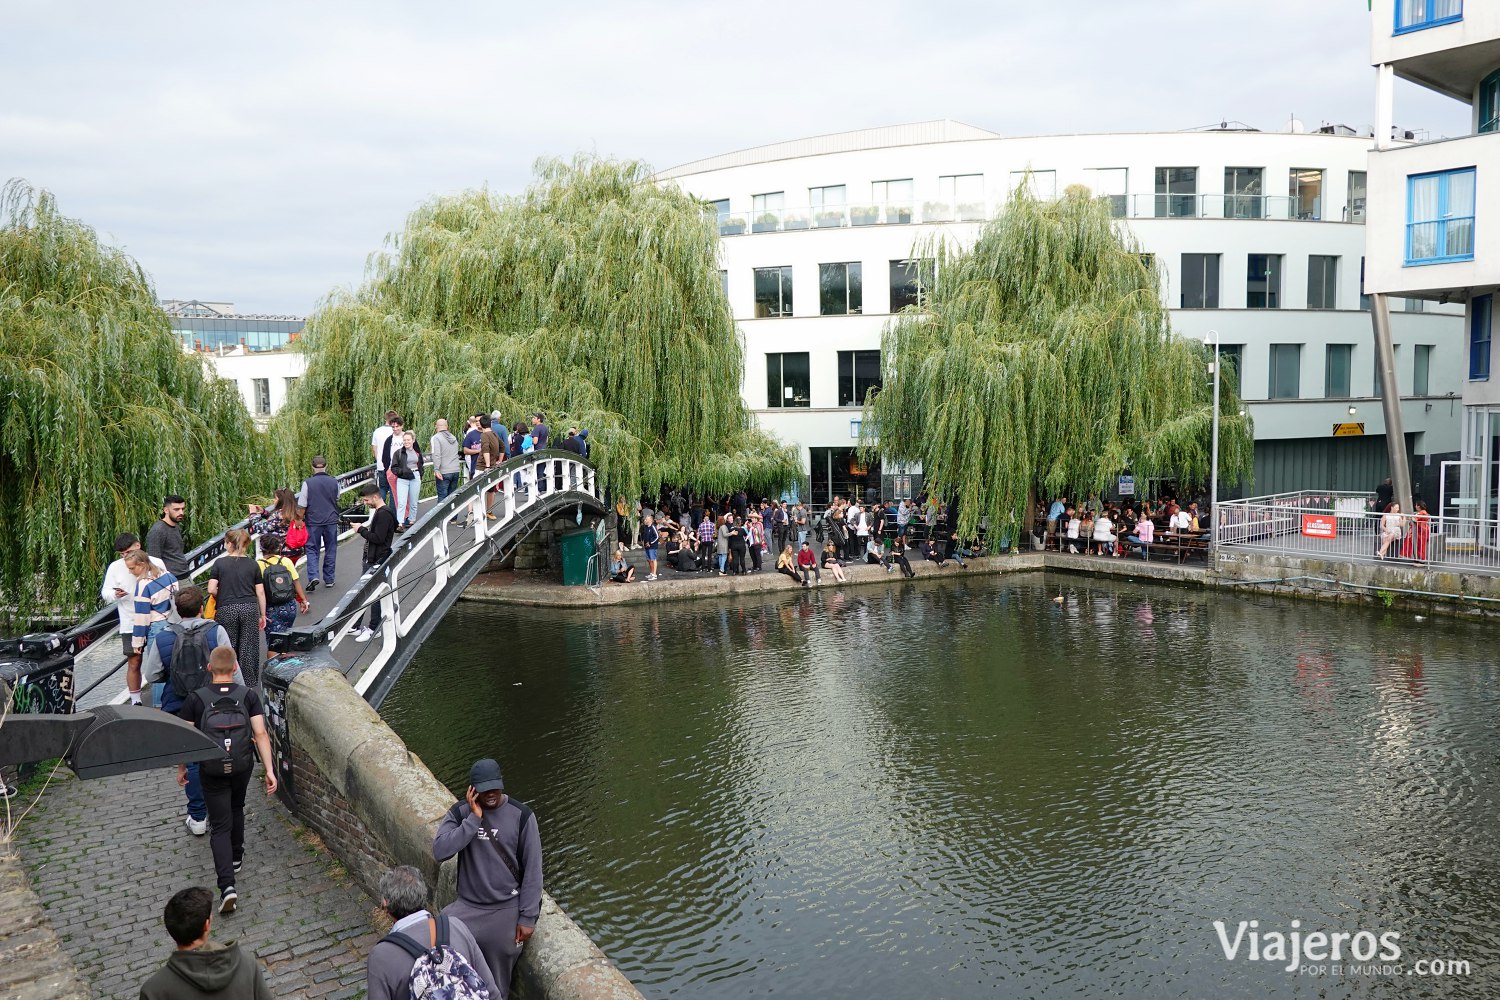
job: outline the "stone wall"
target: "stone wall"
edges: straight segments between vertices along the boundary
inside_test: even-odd
[[[0,828],[0,996],[17,1000],[89,1000],[89,991],[78,975],[72,961],[62,949],[38,898],[29,885],[23,866],[7,835]]]
[[[322,837],[329,850],[343,862],[373,897],[378,898],[378,878],[390,865],[409,864],[425,873],[439,907],[454,899],[456,863],[436,864],[430,849],[439,821],[456,800],[326,659],[326,653],[313,653],[294,668],[268,667],[270,674],[290,684],[286,702],[286,728],[291,747],[293,812]],[[638,1000],[640,994],[556,903],[544,893],[536,934],[524,951],[517,973],[529,997],[555,1000]]]
[[[1225,549],[1216,558],[1212,583],[1318,600],[1383,605],[1433,613],[1469,616],[1500,616],[1500,576],[1461,572],[1395,561],[1369,562],[1322,559],[1271,552]]]

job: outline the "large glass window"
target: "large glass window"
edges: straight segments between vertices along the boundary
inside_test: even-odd
[[[1155,172],[1155,217],[1193,217],[1197,216],[1197,167],[1156,167]]]
[[[1089,178],[1089,186],[1096,196],[1108,199],[1111,209],[1111,215],[1116,218],[1126,217],[1127,212],[1128,190],[1128,168],[1091,168],[1085,172]]]
[[[1263,217],[1264,195],[1263,183],[1264,167],[1226,167],[1224,173],[1224,217],[1238,219],[1258,219]]]
[[[1409,31],[1419,30],[1457,21],[1462,18],[1462,0],[1396,0],[1395,23],[1395,33],[1400,34]]]
[[[914,191],[913,178],[878,181],[872,183],[872,200],[877,208],[883,210],[885,222],[889,224],[906,224],[912,221]]]
[[[784,207],[784,191],[759,194],[752,196],[752,232],[766,232],[780,230]]]
[[[1024,185],[1032,196],[1039,200],[1048,201],[1055,200],[1057,196],[1056,170],[1033,170],[1031,171],[1011,171],[1010,176],[1010,190],[1014,192]]]
[[[1182,279],[1181,308],[1219,308],[1219,276],[1220,254],[1211,254],[1184,253],[1182,257]]]
[[[931,287],[934,275],[934,261],[930,259],[909,259],[889,261],[890,313],[897,313],[909,307],[919,309],[925,308],[927,292]]]
[[[812,214],[814,227],[822,228],[838,227],[845,224],[846,188],[843,184],[828,186],[809,188],[809,203]]]
[[[961,221],[979,221],[985,218],[983,174],[968,174],[966,175],[947,175],[939,177],[939,199],[952,207],[953,217]]]
[[[839,379],[839,406],[863,406],[868,392],[872,389],[878,391],[881,385],[881,352],[877,350],[838,351]]]
[[[1291,168],[1289,174],[1289,192],[1291,199],[1291,214],[1293,218],[1305,220],[1321,220],[1322,214],[1323,170],[1314,168]]]
[[[1280,308],[1281,270],[1281,255],[1271,254],[1248,254],[1246,308]]]
[[[1483,79],[1479,90],[1477,133],[1487,133],[1500,131],[1500,70]]]
[[[1473,296],[1470,305],[1469,368],[1469,381],[1487,381],[1490,375],[1491,359],[1491,341],[1493,325],[1493,295]]]
[[[1339,258],[1335,256],[1317,255],[1308,255],[1307,309],[1337,309],[1337,275]]]
[[[1430,394],[1430,367],[1433,345],[1414,345],[1413,389],[1412,394],[1418,396],[1425,396]]]
[[[1474,245],[1475,169],[1468,169],[1409,176],[1408,181],[1406,264],[1433,263],[1473,259]]]
[[[1349,398],[1351,394],[1352,357],[1354,344],[1327,344],[1326,349],[1325,383],[1324,396],[1333,399]]]
[[[254,400],[254,412],[259,415],[266,415],[270,413],[270,391],[268,378],[256,378],[252,380]]]
[[[771,408],[796,407],[810,407],[810,381],[809,354],[805,352],[771,353],[766,354],[767,368],[767,406]]]
[[[791,316],[793,311],[792,284],[792,266],[786,266],[754,269],[755,318],[769,318]]]
[[[1221,344],[1219,348],[1219,355],[1223,376],[1233,375],[1238,385],[1238,380],[1242,367],[1244,344]]]
[[[1348,174],[1348,188],[1345,212],[1346,221],[1364,225],[1365,219],[1367,191],[1367,173],[1363,171],[1356,171],[1350,170]]]
[[[824,316],[858,314],[862,312],[862,265],[858,262],[821,264],[819,268],[820,286],[820,314]]]
[[[1268,399],[1295,399],[1300,397],[1300,382],[1301,344],[1271,344],[1270,349],[1270,374],[1268,390]]]

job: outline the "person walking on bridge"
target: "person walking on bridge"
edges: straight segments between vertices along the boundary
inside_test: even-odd
[[[312,474],[303,482],[297,502],[304,509],[307,534],[305,570],[308,578],[306,588],[309,593],[316,590],[321,582],[331,586],[335,581],[335,575],[340,513],[338,502],[340,491],[337,481],[326,472],[327,462],[325,456],[317,455],[312,460]]]
[[[529,806],[506,795],[499,765],[491,758],[474,763],[465,797],[443,816],[433,843],[433,856],[439,863],[457,856],[457,899],[443,910],[444,915],[458,919],[472,931],[499,989],[499,1000],[509,995],[513,969],[527,940],[531,938],[539,916],[542,890],[542,849],[536,820]]]
[[[441,502],[448,496],[457,490],[461,471],[460,448],[458,440],[449,429],[447,419],[439,418],[434,423],[434,433],[430,439],[428,452],[433,469],[437,501]]]

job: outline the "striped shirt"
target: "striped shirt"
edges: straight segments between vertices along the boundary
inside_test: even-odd
[[[145,646],[151,623],[168,621],[172,607],[172,598],[177,586],[177,578],[169,572],[163,572],[152,580],[142,580],[138,583],[134,602],[135,620],[132,632],[134,643],[139,646]]]

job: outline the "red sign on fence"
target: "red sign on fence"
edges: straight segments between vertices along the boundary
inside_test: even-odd
[[[1337,524],[1336,519],[1333,515],[1305,514],[1302,517],[1302,535],[1310,537],[1325,538],[1334,538],[1337,534]]]

